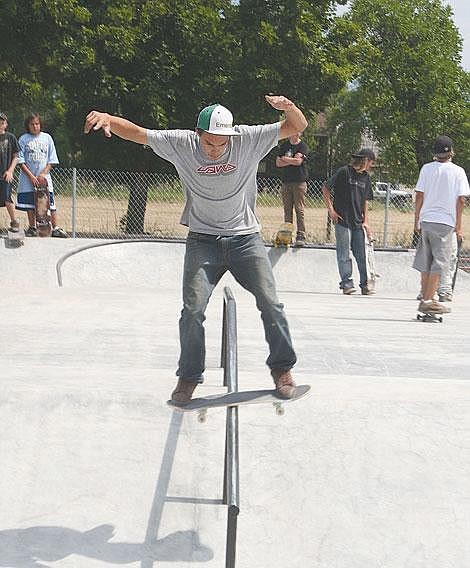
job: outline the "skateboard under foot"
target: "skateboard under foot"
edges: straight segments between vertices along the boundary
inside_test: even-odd
[[[431,323],[441,323],[443,322],[443,318],[441,315],[437,314],[427,313],[422,312],[417,314],[416,319],[420,321]]]
[[[233,392],[229,393],[223,393],[192,399],[189,403],[182,405],[175,404],[170,400],[166,403],[177,411],[184,412],[197,412],[197,420],[202,423],[206,421],[208,410],[213,408],[241,406],[251,404],[260,404],[267,403],[271,404],[274,408],[276,415],[280,416],[284,414],[285,410],[283,406],[286,403],[293,402],[305,396],[310,391],[310,385],[297,385],[294,397],[287,399],[282,399],[275,395],[275,391],[271,389]]]

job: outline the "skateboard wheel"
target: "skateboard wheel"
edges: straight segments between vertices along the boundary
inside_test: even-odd
[[[198,414],[197,418],[199,423],[203,423],[206,422],[207,418],[207,411],[200,411]]]

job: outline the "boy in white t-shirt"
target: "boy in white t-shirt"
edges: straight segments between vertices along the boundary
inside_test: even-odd
[[[452,249],[453,235],[454,231],[459,239],[462,235],[462,213],[465,202],[465,196],[470,195],[470,189],[467,177],[464,169],[451,162],[454,155],[452,140],[447,136],[438,136],[434,143],[434,161],[426,164],[421,169],[416,188],[415,221],[415,231],[419,231],[421,235],[416,252],[413,267],[421,273],[421,287],[422,299],[417,310],[424,313],[446,313],[452,311],[434,299],[441,277],[441,273],[448,269]]]

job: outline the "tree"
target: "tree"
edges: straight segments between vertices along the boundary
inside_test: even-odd
[[[382,150],[381,159],[387,163],[392,177],[403,182],[414,182],[421,165],[430,160],[433,139],[439,134],[446,134],[455,139],[457,146],[468,145],[470,114],[470,74],[461,69],[462,40],[452,20],[450,8],[442,5],[441,0],[353,0],[350,12],[345,16],[357,31],[357,40],[349,49],[351,60],[355,62],[357,80],[351,87],[349,97],[355,100],[364,118],[364,122],[378,141]]]
[[[308,113],[323,109],[330,95],[343,87],[350,75],[350,67],[343,55],[343,46],[348,40],[347,30],[349,23],[342,19],[339,26],[335,26],[335,4],[340,3],[329,0],[240,0],[238,9],[230,26],[234,40],[235,65],[228,98],[232,107],[245,121],[273,120],[273,112],[264,104],[264,95],[271,92],[284,94],[294,100]]]

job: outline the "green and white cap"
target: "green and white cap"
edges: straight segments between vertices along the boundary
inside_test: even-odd
[[[197,128],[214,135],[224,135],[228,136],[241,135],[238,131],[233,128],[233,114],[226,108],[219,104],[213,104],[202,109],[198,117]]]

